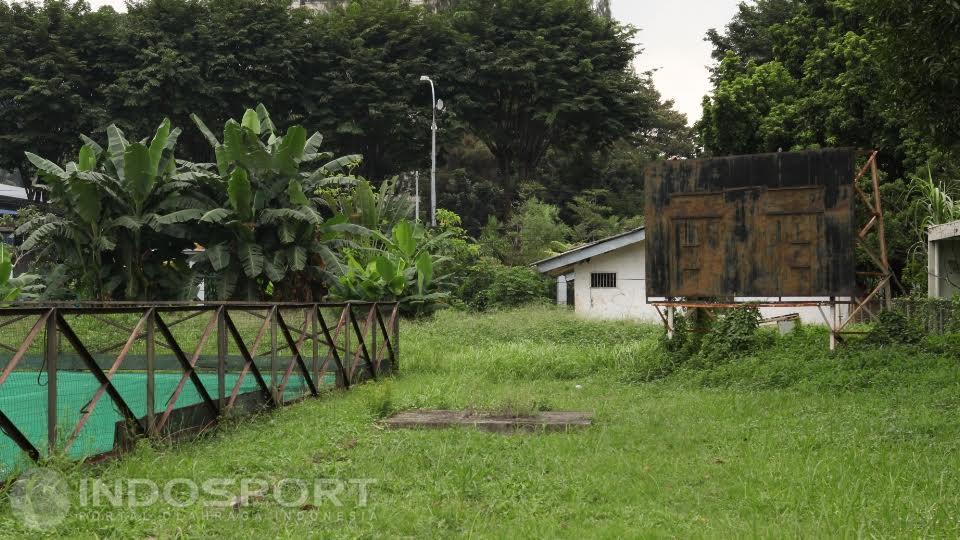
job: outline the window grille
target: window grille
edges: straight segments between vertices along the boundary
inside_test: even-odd
[[[617,284],[617,273],[591,273],[591,288],[616,288]]]

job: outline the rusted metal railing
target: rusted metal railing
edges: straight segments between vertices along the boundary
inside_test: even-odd
[[[189,303],[164,302],[148,303],[99,303],[24,305],[0,308],[0,444],[5,437],[34,461],[61,451],[79,458],[120,450],[137,437],[161,438],[203,429],[227,415],[280,406],[336,388],[348,389],[354,384],[386,375],[397,368],[399,357],[399,305],[395,303]],[[74,448],[82,434],[110,439],[93,443],[90,450]]]

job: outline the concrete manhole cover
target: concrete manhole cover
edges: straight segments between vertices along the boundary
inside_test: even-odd
[[[511,432],[520,430],[531,431],[562,431],[585,428],[592,424],[592,412],[554,411],[541,412],[528,416],[516,417],[466,410],[414,410],[401,412],[383,421],[384,425],[390,428],[439,428],[463,426],[471,426],[488,431],[501,432]]]

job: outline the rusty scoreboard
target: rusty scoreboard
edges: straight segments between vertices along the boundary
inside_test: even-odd
[[[811,297],[852,296],[855,286],[853,179],[857,151],[853,149],[823,149],[811,151],[774,153],[706,159],[665,161],[649,164],[644,173],[646,197],[646,286],[648,298]]]

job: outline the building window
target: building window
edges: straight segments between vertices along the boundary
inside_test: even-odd
[[[617,284],[617,273],[591,273],[591,288],[616,288]]]

